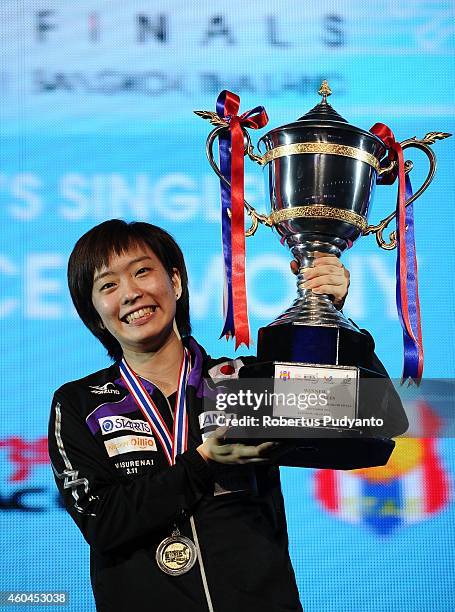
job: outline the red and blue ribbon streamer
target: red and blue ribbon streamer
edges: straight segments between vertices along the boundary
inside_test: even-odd
[[[230,182],[231,188],[221,180],[222,234],[225,280],[224,287],[224,326],[220,337],[236,337],[236,349],[243,343],[248,347],[250,343],[250,335],[248,318],[245,273],[244,189],[244,127],[259,129],[267,124],[268,118],[265,109],[259,106],[240,115],[237,114],[240,106],[240,97],[224,89],[219,95],[216,104],[217,114],[229,124],[228,129],[220,133],[219,140],[220,170],[225,179]]]
[[[408,311],[409,321],[413,334],[413,338],[406,332],[402,321],[404,350],[404,361],[402,383],[410,378],[419,385],[423,371],[423,348],[419,300],[418,295],[418,277],[414,230],[413,203],[406,207],[405,224],[405,235],[407,266],[406,282],[401,282],[401,268],[397,256],[397,296],[398,312],[401,320],[402,307],[403,283],[408,286]],[[405,179],[406,187],[406,200],[413,196],[410,178],[407,174]]]
[[[411,378],[418,386],[422,377],[424,360],[418,287],[418,276],[414,229],[413,204],[406,206],[406,202],[412,197],[412,189],[410,179],[405,173],[403,151],[401,145],[396,141],[392,131],[385,124],[377,123],[370,130],[384,142],[389,152],[389,159],[398,161],[398,172],[384,175],[378,179],[379,183],[393,183],[398,175],[398,190],[396,214],[396,234],[398,247],[397,254],[396,274],[397,278],[396,291],[397,308],[403,332],[404,357],[402,383]]]

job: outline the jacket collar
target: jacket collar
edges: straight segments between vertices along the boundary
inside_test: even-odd
[[[182,342],[185,347],[189,349],[191,357],[192,368],[188,380],[188,386],[194,387],[199,394],[202,390],[202,388],[205,365],[208,357],[206,352],[200,344],[191,336],[182,337]],[[152,394],[156,386],[150,381],[140,376],[139,377],[141,381],[148,393]],[[120,386],[126,388],[119,371],[119,361],[117,361],[116,364],[117,375],[114,383]]]

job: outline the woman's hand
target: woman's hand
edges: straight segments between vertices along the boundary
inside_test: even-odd
[[[338,309],[342,308],[347,295],[350,282],[350,273],[342,264],[338,257],[324,253],[314,252],[314,267],[304,268],[304,275],[305,281],[304,288],[310,289],[317,294],[326,294],[331,296],[334,304]],[[292,271],[297,274],[299,270],[298,262],[294,260],[290,263]]]
[[[259,463],[267,462],[268,460],[264,455],[277,445],[273,442],[267,442],[257,445],[246,445],[238,443],[225,443],[224,437],[227,427],[218,429],[199,446],[197,450],[206,461],[211,460],[219,463],[235,465],[236,464]]]

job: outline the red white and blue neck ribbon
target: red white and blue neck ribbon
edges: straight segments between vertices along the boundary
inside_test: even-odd
[[[156,405],[139,378],[129,366],[123,357],[119,365],[122,379],[151,428],[162,447],[169,464],[174,466],[177,456],[185,451],[187,447],[188,429],[188,419],[186,405],[186,389],[188,377],[191,369],[191,362],[188,350],[185,347],[179,374],[175,404],[173,433],[171,434]]]
[[[398,172],[390,176],[386,174],[378,178],[379,183],[393,183],[398,173],[398,192],[396,214],[396,234],[398,247],[397,252],[396,277],[397,277],[396,292],[397,309],[403,331],[404,357],[402,383],[411,378],[418,386],[422,377],[424,360],[418,288],[418,274],[414,230],[413,204],[406,206],[406,202],[412,197],[412,189],[409,177],[404,170],[404,160],[402,147],[395,139],[393,132],[385,124],[377,123],[369,130],[379,137],[387,146],[389,159],[398,161]]]
[[[245,273],[244,189],[244,136],[242,127],[261,128],[267,124],[268,118],[264,108],[259,106],[240,115],[237,114],[240,106],[240,97],[224,89],[219,95],[216,104],[217,115],[229,124],[229,129],[220,133],[219,140],[220,172],[231,184],[231,189],[221,179],[222,227],[222,234],[224,265],[224,297],[223,301],[224,319],[223,330],[220,337],[236,337],[236,349],[243,343],[248,347],[250,343],[250,335],[248,318]],[[232,213],[229,219],[228,209]]]

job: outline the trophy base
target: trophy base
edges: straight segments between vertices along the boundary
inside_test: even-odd
[[[358,370],[358,388],[354,419],[370,425],[345,427],[341,426],[313,427],[296,426],[292,420],[297,414],[283,418],[270,407],[265,411],[254,413],[257,419],[269,418],[268,423],[289,418],[291,425],[264,426],[249,425],[230,427],[228,436],[229,442],[253,445],[268,441],[277,442],[277,448],[272,451],[270,458],[273,463],[284,466],[339,469],[346,470],[386,465],[395,445],[390,436],[401,432],[393,432],[393,427],[388,416],[395,398],[390,393],[390,380],[382,374],[362,367],[348,368],[334,366],[331,370],[339,370],[340,381],[346,370]],[[290,367],[323,371],[329,366],[298,363],[291,364],[284,362],[271,361],[245,365],[239,370],[239,379],[260,380],[270,381],[272,392],[280,394],[290,385],[280,380],[281,386],[276,388],[276,372]],[[382,426],[371,426],[372,416],[376,422],[382,422]],[[308,423],[308,413],[303,413]],[[290,381],[297,385],[301,381]]]
[[[285,324],[268,326],[259,329],[258,336],[258,348],[257,357],[260,362],[275,361],[280,361],[321,364],[361,366],[370,369],[374,350],[371,338],[359,330],[333,326],[309,325],[295,322]]]
[[[324,411],[332,417],[342,415],[345,405],[353,421],[361,421],[361,426],[345,426],[312,427],[287,425],[260,427],[230,427],[229,432],[229,441],[255,445],[265,441],[274,441],[279,443],[269,456],[273,463],[284,466],[339,469],[346,470],[386,465],[395,445],[391,437],[403,433],[402,423],[394,414],[401,416],[403,408],[392,384],[386,373],[375,368],[374,345],[370,336],[360,331],[345,328],[314,326],[297,323],[290,323],[260,328],[258,343],[258,362],[243,366],[239,373],[239,382],[244,379],[268,381],[274,393],[283,391],[288,382],[281,381],[281,375],[293,370],[297,372],[296,381],[292,375],[290,382],[295,385],[301,385],[296,389],[308,391],[316,378],[315,388],[323,388],[331,376],[337,384],[330,388],[336,397]],[[356,386],[352,401],[345,403],[343,379],[349,373]],[[265,415],[272,418],[289,418],[289,414],[279,409],[269,407],[265,412],[255,414],[263,420]],[[322,415],[321,408],[302,412],[297,411],[291,417]],[[382,422],[380,426],[364,425],[373,421]]]

